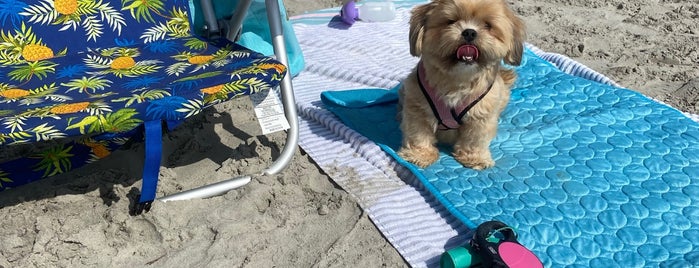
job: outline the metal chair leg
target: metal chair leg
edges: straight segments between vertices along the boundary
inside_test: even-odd
[[[292,160],[298,146],[298,140],[299,136],[297,108],[293,91],[290,72],[287,67],[287,73],[281,82],[280,86],[282,101],[286,117],[289,123],[290,128],[287,132],[286,142],[279,157],[264,171],[264,174],[269,175],[277,174],[287,167]],[[165,201],[185,200],[199,198],[206,198],[224,194],[229,191],[245,185],[251,181],[251,175],[246,175],[208,185],[159,198],[156,200]],[[290,66],[284,41],[281,11],[277,0],[265,0],[266,8],[272,39],[272,43],[277,60],[286,66]],[[244,17],[251,4],[252,0],[241,0],[230,22],[226,36],[230,40],[235,40],[241,28]]]
[[[289,62],[286,49],[282,24],[281,10],[277,0],[266,0],[265,2],[272,39],[272,42],[277,60],[278,60],[287,67],[287,73],[280,85],[283,105],[285,111],[285,115],[291,128],[287,131],[287,136],[286,143],[279,157],[265,172],[267,174],[275,174],[281,172],[291,161],[298,145],[298,135],[299,137],[297,107],[295,100],[289,67]]]
[[[228,30],[225,36],[228,40],[233,42],[237,41],[237,39],[241,30],[243,21],[251,5],[252,0],[240,0],[233,15],[229,21]],[[266,11],[269,12],[269,10]]]

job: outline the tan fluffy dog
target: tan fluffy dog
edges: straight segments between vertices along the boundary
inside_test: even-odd
[[[509,100],[511,87],[516,77],[514,70],[503,68],[501,61],[513,65],[519,65],[522,57],[525,32],[523,23],[513,12],[503,0],[434,0],[429,3],[413,8],[409,34],[411,54],[421,58],[420,63],[407,78],[399,92],[401,127],[403,134],[402,147],[397,154],[420,167],[426,167],[438,159],[437,142],[453,144],[453,157],[465,166],[477,169],[484,169],[494,165],[489,148],[490,142],[496,136],[498,119]]]

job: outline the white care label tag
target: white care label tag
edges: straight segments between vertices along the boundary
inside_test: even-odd
[[[249,95],[252,101],[255,113],[262,130],[263,135],[265,135],[276,132],[286,130],[290,128],[289,124],[285,116],[281,102],[277,94],[271,90],[267,89],[254,94]]]

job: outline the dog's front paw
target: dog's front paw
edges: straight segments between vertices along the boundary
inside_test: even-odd
[[[454,158],[460,163],[465,166],[477,170],[481,170],[492,167],[496,164],[492,159],[490,151],[486,149],[487,150],[476,150],[474,151],[458,150],[453,153]]]
[[[439,157],[439,152],[436,147],[432,147],[410,148],[403,147],[398,151],[398,155],[402,158],[414,164],[419,167],[424,168],[430,165],[436,161]]]

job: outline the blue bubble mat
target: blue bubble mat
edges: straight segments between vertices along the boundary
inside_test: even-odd
[[[699,125],[674,108],[661,104],[633,91],[606,85],[569,75],[527,50],[522,65],[517,68],[518,80],[512,90],[511,101],[501,117],[498,134],[490,146],[496,167],[481,171],[465,168],[451,157],[447,148],[443,148],[438,162],[424,169],[412,165],[396,155],[401,142],[401,135],[396,117],[397,89],[362,89],[343,91],[326,91],[321,95],[324,105],[347,125],[376,143],[415,174],[424,185],[449,211],[471,229],[483,222],[495,219],[514,227],[519,234],[519,241],[537,255],[547,267],[699,267]]]

